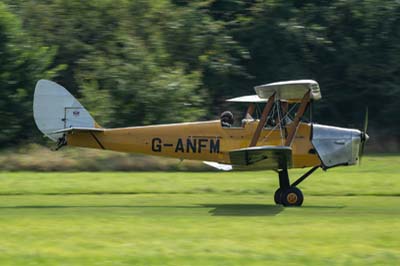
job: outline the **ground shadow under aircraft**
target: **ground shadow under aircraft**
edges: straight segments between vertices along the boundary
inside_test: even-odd
[[[44,209],[49,208],[47,209],[55,208],[53,209],[72,208],[144,208],[149,209],[153,208],[178,209],[196,209],[201,208],[208,209],[213,208],[207,212],[215,216],[272,216],[277,214],[284,210],[283,206],[260,204],[199,204],[201,205],[183,206],[164,206],[156,205],[158,206],[134,205],[105,205],[101,206],[91,205],[76,205],[78,206],[70,205],[30,205],[8,206],[1,206],[0,209]]]
[[[262,204],[201,204],[199,205],[187,205],[189,206],[182,205],[178,206],[146,205],[76,205],[30,205],[8,206],[0,206],[0,209],[52,209],[52,208],[56,209],[69,208],[73,209],[90,208],[125,208],[150,209],[154,208],[161,209],[200,209],[198,208],[211,209],[207,212],[214,216],[274,216],[285,210],[285,207],[280,205]],[[346,207],[344,206],[303,206],[302,209],[323,209],[327,208],[330,209],[338,209]]]
[[[258,204],[205,204],[204,207],[211,208],[215,208],[208,212],[215,216],[273,216],[278,214],[284,210],[284,207],[278,205]]]

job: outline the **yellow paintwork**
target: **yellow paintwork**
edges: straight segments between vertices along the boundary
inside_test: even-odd
[[[90,132],[74,131],[68,134],[67,139],[68,145],[126,152],[139,153],[159,156],[163,156],[194,160],[211,161],[228,164],[230,163],[229,152],[233,150],[248,147],[258,123],[258,120],[246,123],[244,127],[236,128],[225,128],[221,127],[219,119],[214,121],[200,122],[132,127],[112,129],[107,129],[103,132]],[[320,165],[321,163],[317,155],[309,152],[313,147],[310,141],[311,125],[300,122],[297,133],[292,145],[292,150],[293,168],[300,168]],[[279,146],[283,145],[284,141],[279,129],[274,130],[268,129],[264,129],[260,136],[257,146],[263,146],[268,145]],[[216,148],[219,141],[219,153]],[[192,144],[195,148],[191,147],[186,144]]]

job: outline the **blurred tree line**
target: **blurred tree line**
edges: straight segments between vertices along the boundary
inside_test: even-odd
[[[93,1],[63,0],[2,0],[0,4],[0,117],[1,124],[0,147],[40,139],[40,135],[34,124],[32,116],[32,98],[36,80],[43,78],[52,79],[65,87],[78,97],[102,126],[124,126],[187,121],[215,118],[225,106],[226,98],[254,93],[253,86],[270,82],[294,79],[315,79],[320,83],[323,99],[315,105],[314,116],[317,122],[343,126],[362,127],[365,106],[369,106],[371,135],[399,138],[400,119],[400,1],[388,0],[348,1],[339,0],[299,1],[273,0],[204,0],[200,1],[178,0],[99,0]]]

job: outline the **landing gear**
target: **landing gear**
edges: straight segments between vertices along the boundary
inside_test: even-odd
[[[296,187],[316,170],[320,166],[315,166],[307,172],[292,184],[290,184],[289,177],[287,169],[283,169],[278,171],[279,177],[279,181],[280,187],[275,191],[274,198],[276,204],[281,204],[288,207],[291,206],[301,206],[303,202],[304,198],[302,191]]]
[[[302,193],[300,189],[296,187],[291,187],[281,193],[281,204],[285,206],[301,206],[303,202],[304,198]]]
[[[281,200],[282,190],[283,189],[279,188],[275,191],[274,198],[274,200],[276,204],[282,204]]]

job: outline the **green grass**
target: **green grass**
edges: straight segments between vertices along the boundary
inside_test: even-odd
[[[278,184],[276,174],[272,172],[192,173],[188,172],[104,173],[56,173],[6,172],[0,173],[0,265],[197,265],[398,265],[400,257],[400,156],[371,156],[364,159],[362,167],[343,167],[324,172],[319,170],[300,185],[305,195],[304,205],[300,208],[284,208],[273,205],[273,194]],[[293,179],[304,171],[290,171]]]

